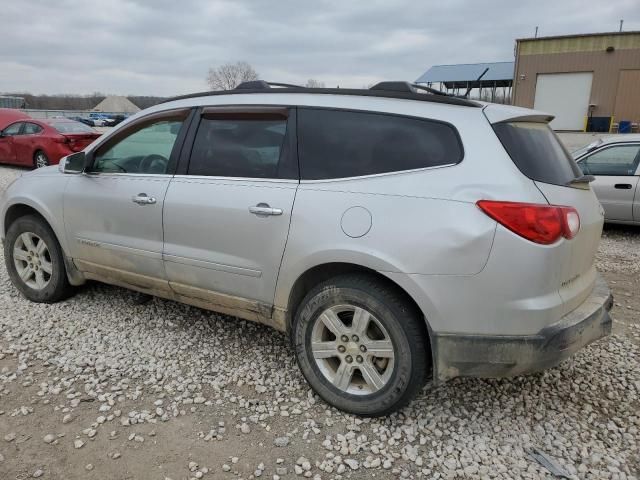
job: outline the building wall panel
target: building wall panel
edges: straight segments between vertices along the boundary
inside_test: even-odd
[[[620,71],[614,113],[615,121],[628,120],[636,122],[640,122],[640,69],[634,70],[624,70]]]
[[[590,52],[578,52],[518,55],[514,83],[514,105],[533,108],[537,75],[551,73],[593,72],[593,80],[591,94],[589,103],[596,105],[593,112],[593,116],[609,116],[614,115],[614,110],[618,101],[629,105],[629,114],[636,118],[640,118],[640,103],[637,96],[626,97],[627,93],[626,86],[622,97],[616,100],[620,74],[620,70],[640,70],[640,48],[636,49],[618,49],[609,53],[603,50]]]

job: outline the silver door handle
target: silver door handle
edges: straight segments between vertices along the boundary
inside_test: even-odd
[[[267,204],[263,203],[259,203],[258,205],[249,207],[249,212],[256,215],[261,216],[278,216],[283,214],[283,210],[278,208],[272,208]]]
[[[145,205],[154,204],[157,202],[156,201],[155,197],[150,197],[146,195],[148,194],[142,193],[132,197],[132,201],[140,205]]]

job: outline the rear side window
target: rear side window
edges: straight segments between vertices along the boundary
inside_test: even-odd
[[[41,132],[42,132],[43,128],[40,126],[36,124],[32,123],[26,123],[24,129],[23,134],[28,135],[33,134],[37,134]]]
[[[267,116],[235,115],[230,118],[202,118],[194,142],[188,169],[188,175],[254,178],[283,178],[279,169],[281,158],[285,155],[287,119],[283,117]]]
[[[544,183],[559,185],[565,185],[583,174],[571,156],[563,146],[555,134],[546,123],[524,122],[507,122],[495,124],[493,127],[499,139],[513,161],[521,172],[530,179]]]
[[[309,180],[352,177],[448,165],[459,163],[463,156],[462,146],[454,126],[440,122],[385,114],[321,109],[298,109],[298,131],[301,178]]]

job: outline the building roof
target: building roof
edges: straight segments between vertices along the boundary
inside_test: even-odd
[[[107,97],[94,107],[93,111],[116,113],[135,113],[141,110],[126,97],[122,96],[110,96]]]
[[[560,39],[577,38],[586,37],[609,36],[614,35],[618,36],[627,35],[636,35],[640,34],[640,31],[617,31],[613,32],[606,32],[588,33],[576,34],[558,35],[552,36],[532,37],[528,37],[516,39],[516,42],[526,41],[549,40]]]
[[[437,65],[433,66],[417,79],[415,83],[444,83],[447,88],[464,87],[468,84],[475,88],[480,87],[493,86],[495,81],[497,86],[510,86],[513,80],[514,62],[494,62],[492,63],[460,64],[454,65]],[[477,82],[478,77],[488,68],[488,72]]]

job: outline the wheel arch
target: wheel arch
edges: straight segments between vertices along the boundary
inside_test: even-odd
[[[286,314],[286,329],[288,333],[291,329],[292,323],[298,308],[307,293],[318,284],[333,277],[349,274],[362,274],[375,278],[386,286],[396,291],[415,309],[416,313],[422,316],[425,327],[425,333],[431,345],[431,328],[429,324],[428,316],[424,310],[404,286],[383,273],[362,265],[345,262],[331,262],[312,266],[298,276],[294,282],[289,292],[287,304],[285,308]]]
[[[51,221],[51,216],[45,209],[41,209],[31,203],[23,202],[16,202],[8,206],[2,217],[2,230],[1,228],[2,238],[4,239],[10,227],[15,221],[24,216],[31,215],[39,218],[49,226],[53,232],[62,250],[65,263],[67,276],[69,281],[72,285],[79,285],[84,283],[85,279],[76,268],[67,253],[64,235],[59,232],[54,222]]]

